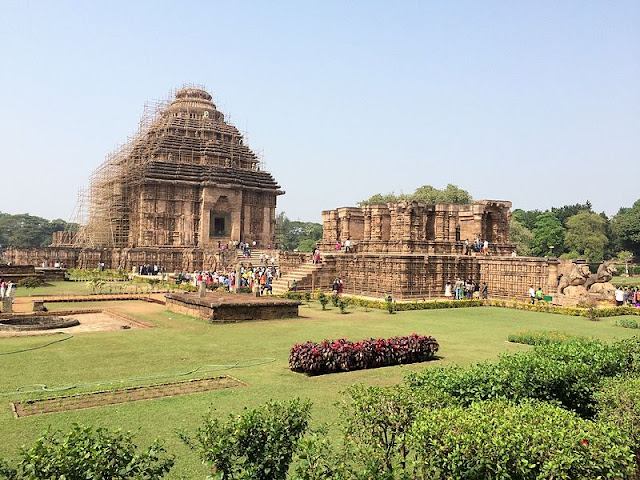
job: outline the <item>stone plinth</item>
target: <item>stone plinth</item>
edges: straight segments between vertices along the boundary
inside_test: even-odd
[[[208,293],[202,298],[193,294],[183,294],[174,293],[166,295],[166,305],[169,310],[178,313],[201,318],[213,322],[238,322],[252,320],[264,320],[297,317],[300,301],[273,297],[255,297],[249,294]]]

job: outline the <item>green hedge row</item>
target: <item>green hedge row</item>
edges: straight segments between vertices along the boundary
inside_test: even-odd
[[[575,341],[588,342],[592,340],[582,337],[575,336],[554,330],[555,331],[525,331],[509,335],[508,340],[510,342],[531,345],[542,345],[562,343]]]
[[[556,306],[545,302],[539,302],[534,304],[509,300],[490,299],[488,300],[439,300],[404,302],[393,303],[393,311],[400,311],[425,310],[436,309],[463,308],[489,306],[537,312],[558,314],[572,316],[578,316],[599,318],[628,315],[635,315],[640,316],[640,308],[628,306],[597,308],[569,307]],[[375,309],[388,310],[388,302],[381,300],[366,299],[358,297],[343,296],[342,299],[352,305]],[[287,292],[281,297],[302,300],[303,294],[295,292]],[[313,293],[310,298],[318,298],[319,293]]]
[[[456,366],[439,369],[428,369],[421,373],[410,373],[407,379],[412,388],[439,390],[453,397],[464,406],[481,400],[504,399],[518,401],[529,398],[553,403],[573,411],[586,418],[590,418],[595,414],[593,394],[600,386],[603,379],[640,371],[640,339],[635,337],[609,345],[594,341],[570,341],[536,346],[530,351],[501,356],[497,363],[482,363],[466,368]]]

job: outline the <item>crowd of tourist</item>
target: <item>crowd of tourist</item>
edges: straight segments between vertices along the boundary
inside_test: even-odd
[[[488,287],[486,282],[481,283],[478,281],[456,279],[454,284],[448,281],[445,286],[445,297],[450,300],[452,299],[456,300],[486,299],[488,298]]]
[[[219,271],[209,271],[183,272],[178,275],[177,280],[178,284],[186,283],[197,287],[203,283],[205,284],[208,290],[216,290],[221,289],[227,291],[233,291],[237,289],[245,289],[260,295],[268,294],[272,294],[272,284],[274,279],[280,278],[281,274],[277,266],[267,264],[256,266],[241,266],[239,272],[230,269],[226,269]]]
[[[464,245],[465,251],[465,255],[471,255],[471,251],[478,253],[480,253],[484,255],[488,255],[489,243],[485,238],[484,242],[479,234],[474,241],[475,242],[470,243],[468,239],[465,239]]]
[[[154,275],[162,275],[166,273],[166,266],[159,266],[156,264],[151,265],[145,264],[146,265],[141,265],[137,268],[139,275],[145,275],[143,276]],[[134,271],[135,273],[135,266]]]
[[[637,288],[625,288],[627,289],[617,288],[615,294],[616,305],[619,306],[624,306],[624,305],[640,307],[640,288],[636,287]]]

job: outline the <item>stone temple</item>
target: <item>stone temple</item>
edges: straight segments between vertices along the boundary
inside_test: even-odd
[[[187,87],[176,92],[173,100],[160,105],[143,117],[138,133],[97,168],[91,178],[88,194],[88,218],[79,233],[55,232],[52,246],[46,249],[12,249],[7,256],[15,264],[39,264],[43,258],[59,260],[67,266],[94,268],[101,262],[108,268],[125,268],[146,263],[163,265],[169,270],[192,270],[215,267],[221,261],[219,245],[226,245],[231,241],[255,242],[260,249],[275,245],[275,212],[277,196],[284,193],[271,175],[262,170],[259,158],[244,142],[243,137],[236,127],[227,122],[212,100],[211,95],[201,88]]]
[[[541,286],[546,293],[554,294],[557,286],[558,263],[556,259],[516,256],[515,245],[510,243],[509,229],[511,202],[492,200],[480,200],[468,205],[448,204],[427,204],[416,201],[406,201],[368,205],[360,207],[343,207],[323,212],[323,239],[319,246],[322,259],[320,264],[313,265],[301,254],[284,254],[279,257],[282,270],[288,273],[279,281],[274,283],[274,291],[283,291],[295,278],[298,289],[330,289],[334,278],[344,279],[344,293],[377,298],[391,294],[394,299],[423,299],[443,297],[446,282],[455,283],[456,279],[487,282],[490,297],[519,298],[526,296],[530,285]],[[465,249],[465,239],[471,243],[478,237],[490,243],[487,255]],[[334,249],[338,243],[343,244],[348,238],[353,246],[352,252]]]

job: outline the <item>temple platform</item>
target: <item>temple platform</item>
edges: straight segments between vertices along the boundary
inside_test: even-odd
[[[269,296],[256,297],[251,294],[214,293],[208,293],[202,298],[196,293],[171,293],[165,295],[167,308],[171,311],[186,315],[198,317],[211,322],[238,322],[254,320],[264,320],[297,317],[300,301]]]

